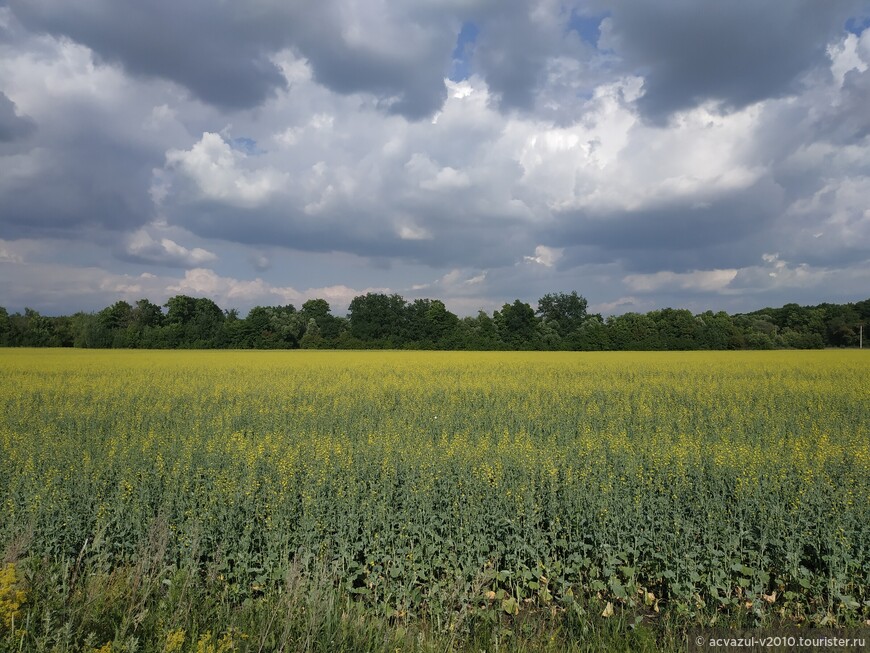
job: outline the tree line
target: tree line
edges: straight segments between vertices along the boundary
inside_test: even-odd
[[[854,303],[801,306],[793,303],[743,314],[707,311],[696,315],[687,310],[667,308],[642,314],[631,312],[606,318],[587,312],[587,300],[576,293],[550,293],[539,299],[536,308],[518,299],[489,314],[481,310],[477,316],[460,318],[437,299],[406,300],[398,294],[370,293],[353,298],[346,316],[334,316],[326,299],[310,299],[300,306],[256,306],[243,318],[236,309],[223,310],[211,299],[176,295],[161,306],[141,298],[134,305],[120,300],[96,313],[79,312],[68,316],[45,316],[30,308],[11,314],[0,306],[0,346],[108,348],[361,349],[527,350],[701,350],[850,347],[859,345],[859,325],[870,323],[870,299]]]

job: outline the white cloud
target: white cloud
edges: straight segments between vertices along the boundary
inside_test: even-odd
[[[870,176],[857,176],[828,181],[814,194],[796,200],[789,209],[790,214],[796,216],[809,216],[813,218],[812,223],[808,225],[808,229],[812,230],[820,226],[826,226],[829,232],[834,233],[845,243],[870,249],[870,206],[867,201],[870,196]]]
[[[842,277],[844,271],[835,269],[815,268],[805,263],[794,264],[782,259],[778,253],[771,253],[762,255],[763,265],[747,267],[739,270],[729,291],[733,293],[752,292],[759,292],[779,288],[810,288],[816,286],[831,277]]]
[[[205,132],[200,140],[188,150],[170,149],[166,154],[166,161],[169,168],[179,170],[195,183],[200,193],[207,199],[220,200],[246,207],[255,207],[262,204],[281,189],[287,178],[286,174],[271,168],[264,168],[247,171],[242,168],[242,164],[248,157],[244,154],[235,150],[217,133]]]
[[[217,260],[217,255],[210,251],[197,247],[189,249],[166,237],[153,238],[145,228],[137,231],[129,237],[125,249],[126,253],[131,256],[144,261],[160,264],[184,267],[194,267]]]
[[[22,263],[24,259],[20,253],[16,251],[12,243],[0,240],[0,263]]]
[[[599,313],[605,316],[617,313],[623,313],[630,310],[639,311],[643,303],[633,296],[624,296],[609,302],[601,302],[588,305],[588,313]]]
[[[677,273],[670,271],[661,271],[649,274],[634,274],[625,276],[623,281],[627,287],[636,292],[653,292],[668,289],[675,289],[710,292],[715,292],[725,290],[738,274],[738,269],[721,269],[717,270],[698,270],[682,273]]]
[[[248,260],[255,269],[259,271],[264,271],[270,268],[272,263],[271,258],[265,254],[260,252],[254,252],[248,256]]]
[[[0,306],[34,306],[38,310],[51,313],[61,311],[68,314],[80,310],[98,310],[120,299],[132,302],[143,297],[165,301],[165,287],[156,276],[146,273],[139,275],[117,274],[92,266],[25,263],[16,265],[14,284],[0,284]]]
[[[158,131],[166,128],[167,125],[174,123],[177,119],[177,112],[166,103],[153,107],[149,115],[143,124],[144,128],[150,131]]]
[[[482,283],[486,280],[487,272],[483,272],[478,275],[467,279],[463,281],[464,284],[470,286],[477,285]]]
[[[488,296],[491,290],[488,283],[488,274],[487,270],[477,271],[460,268],[454,268],[432,282],[412,285],[409,290],[411,298],[430,298],[442,300],[449,309],[460,315],[475,315],[480,310],[493,310],[500,307],[501,303]]]
[[[524,261],[541,265],[545,267],[552,267],[563,257],[564,249],[560,248],[553,248],[542,245],[538,245],[535,249],[534,256],[524,256]]]
[[[405,240],[428,240],[432,238],[432,233],[425,229],[410,223],[400,224],[398,228],[399,237]]]
[[[298,297],[298,292],[292,288],[277,288],[271,287],[261,279],[257,278],[251,281],[245,281],[218,275],[214,270],[202,268],[195,268],[185,272],[184,277],[173,284],[168,286],[167,290],[171,293],[204,295],[213,298],[217,297],[252,302],[258,299],[273,296],[284,297],[289,295],[294,298]]]
[[[119,67],[96,62],[91,50],[70,40],[43,36],[38,40],[41,51],[28,51],[14,52],[9,56],[0,57],[0,77],[3,81],[5,90],[14,100],[20,110],[38,121],[54,116],[60,105],[72,103],[85,102],[104,107],[120,104],[132,86]]]
[[[829,45],[827,51],[831,61],[831,72],[840,87],[848,71],[855,70],[862,72],[868,69],[868,64],[864,57],[870,61],[870,33],[866,30],[860,38],[854,34],[848,34],[842,42]]]
[[[301,296],[299,301],[303,303],[309,299],[320,298],[327,300],[331,307],[334,314],[339,315],[343,314],[343,310],[348,306],[354,297],[371,293],[391,293],[392,289],[385,287],[368,287],[361,289],[356,289],[343,285],[337,285],[314,288],[310,288],[304,291]]]
[[[326,299],[338,314],[356,296],[372,292],[391,292],[389,288],[369,288],[356,289],[343,285],[337,285],[308,288],[300,291],[291,286],[277,286],[269,283],[258,277],[252,280],[243,280],[220,275],[213,270],[205,268],[196,268],[185,272],[184,277],[168,284],[165,291],[169,294],[190,294],[203,295],[213,299],[223,307],[260,304],[294,304],[298,307],[308,299],[321,298]]]
[[[831,178],[822,181],[815,192],[805,194],[790,205],[782,217],[784,236],[778,244],[779,251],[789,260],[802,260],[818,266],[826,264],[838,267],[867,259],[870,251],[870,207],[867,202],[870,192],[870,176],[856,176]]]
[[[446,190],[466,188],[471,185],[471,181],[469,177],[466,173],[448,166],[439,170],[434,177],[425,180],[420,183],[420,187],[427,190]]]
[[[315,138],[322,138],[324,133],[332,130],[334,123],[334,116],[326,113],[317,113],[304,126],[294,127],[289,127],[282,131],[273,135],[272,139],[280,145],[286,147],[292,147],[297,145],[304,137]]]
[[[515,146],[513,156],[522,168],[521,184],[528,196],[534,196],[551,210],[578,210],[598,212],[635,211],[674,202],[706,203],[714,198],[749,187],[766,172],[746,158],[751,151],[752,133],[760,127],[763,103],[725,115],[710,103],[676,114],[667,129],[641,123],[632,101],[639,93],[642,78],[628,77],[598,86],[586,104],[582,119],[564,127],[527,119],[509,121],[502,141],[509,139]]]

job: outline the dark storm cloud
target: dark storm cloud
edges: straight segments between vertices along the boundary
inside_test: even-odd
[[[0,238],[21,238],[45,236],[73,236],[81,230],[98,228],[116,232],[136,227],[148,221],[153,211],[148,193],[151,168],[143,164],[141,152],[121,144],[109,142],[90,133],[84,141],[65,143],[63,148],[36,148],[19,155],[27,160],[32,173],[26,175],[18,174],[0,180]]]
[[[71,3],[60,0],[11,0],[10,5],[19,21],[29,29],[68,37],[87,46],[107,61],[120,62],[132,73],[167,78],[180,84],[205,101],[231,108],[256,106],[285,81],[279,69],[267,59],[268,52],[280,44],[276,29],[268,29],[268,21],[255,30],[245,15],[254,13],[249,6],[236,3],[178,2],[163,0],[145,3],[93,0]]]
[[[30,119],[26,117],[18,115],[15,110],[15,104],[0,90],[0,144],[16,141],[30,134],[35,128],[35,123]]]
[[[336,0],[297,11],[294,20],[293,34],[287,44],[307,58],[316,80],[335,92],[344,94],[366,92],[377,96],[384,110],[415,120],[431,116],[442,106],[446,93],[443,81],[452,63],[452,54],[463,23],[458,14],[446,8],[442,11],[427,9],[425,3],[398,3],[367,7],[358,4],[352,12],[348,3]]]
[[[678,272],[694,269],[707,269],[755,262],[762,253],[758,249],[765,240],[759,237],[769,231],[783,207],[781,190],[774,182],[765,178],[745,189],[732,192],[712,200],[671,202],[632,211],[612,211],[604,213],[565,212],[557,216],[558,221],[545,236],[544,241],[554,246],[571,247],[578,246],[598,252],[597,261],[620,260],[630,271],[668,270]]]
[[[490,89],[497,95],[500,107],[504,110],[520,109],[526,111],[539,108],[540,92],[547,82],[547,67],[554,57],[564,57],[582,64],[593,58],[595,51],[594,44],[584,41],[584,35],[577,30],[578,15],[572,12],[568,2],[563,6],[536,5],[523,1],[510,0],[490,7],[491,11],[476,18],[482,28],[474,46],[474,68],[485,78]],[[571,81],[587,87],[591,81],[587,74]],[[577,105],[577,93],[566,98],[570,105]]]
[[[339,93],[370,92],[382,100],[386,109],[416,120],[437,111],[444,99],[443,77],[447,71],[460,22],[444,15],[425,23],[432,17],[396,10],[375,25],[361,26],[340,1],[303,6],[298,3],[267,2],[249,3],[215,3],[202,0],[183,2],[156,0],[146,3],[124,3],[111,0],[84,0],[75,4],[60,0],[10,0],[16,16],[28,29],[68,37],[89,47],[105,60],[121,63],[130,73],[173,80],[203,101],[228,109],[254,108],[288,85],[271,56],[285,48],[294,48],[309,59],[317,80]]]
[[[665,121],[672,112],[691,107],[708,100],[719,102],[728,110],[742,107],[763,99],[780,96],[795,91],[802,73],[826,62],[826,45],[843,33],[845,21],[861,8],[867,13],[867,2],[817,2],[813,0],[765,2],[738,0],[730,2],[699,3],[692,0],[655,1],[612,3],[607,21],[607,42],[630,68],[645,76],[645,93],[637,104],[644,116],[658,123]]]
[[[845,23],[865,2],[758,2],[747,0],[702,5],[688,0],[645,1],[635,3],[595,2],[586,7],[538,5],[517,1],[438,5],[438,11],[423,2],[369,7],[354,6],[335,0],[308,6],[264,0],[252,4],[157,0],[145,4],[102,0],[10,0],[9,6],[27,29],[66,36],[89,47],[106,60],[121,63],[131,73],[173,80],[204,101],[228,109],[256,108],[288,84],[271,57],[287,47],[307,57],[317,81],[342,94],[365,92],[376,96],[385,110],[416,120],[436,113],[445,99],[443,79],[449,72],[461,25],[472,23],[479,28],[470,69],[482,75],[504,109],[533,110],[553,58],[564,57],[584,65],[599,56],[599,68],[640,73],[645,79],[645,92],[638,102],[644,116],[660,124],[673,112],[711,99],[728,110],[794,91],[802,74],[824,61],[830,40],[843,33]],[[616,58],[601,53],[577,25],[593,19],[602,21],[599,47],[611,49]],[[589,83],[577,78],[580,91]]]
[[[534,105],[536,88],[539,84],[548,49],[543,30],[533,25],[523,13],[523,7],[518,7],[515,11],[492,17],[486,23],[475,49],[476,63],[485,77],[490,88],[499,95],[502,108],[531,109]],[[518,43],[524,44],[518,49]]]
[[[353,47],[335,40],[324,33],[323,38],[333,43],[333,47],[327,48],[316,38],[306,37],[307,47],[299,49],[310,56],[310,62],[316,81],[339,93],[369,92],[381,98],[381,105],[386,111],[416,120],[430,116],[441,107],[446,96],[443,79],[449,57],[444,55],[444,66],[434,66],[425,60],[418,61],[416,66],[409,66],[407,62],[359,47]]]
[[[490,221],[458,211],[450,216],[440,215],[437,231],[418,239],[401,238],[394,224],[383,219],[383,212],[371,207],[342,206],[323,216],[309,216],[293,208],[293,203],[278,201],[269,206],[250,210],[211,201],[175,202],[176,197],[164,207],[174,223],[201,237],[257,246],[278,246],[300,251],[325,253],[343,252],[374,260],[420,263],[434,267],[467,265],[471,261],[476,267],[497,267],[511,264],[528,248],[529,236],[518,221],[503,221],[503,230],[494,232]],[[417,217],[424,224],[436,224],[426,221],[421,212]],[[434,207],[429,207],[430,213],[438,210]]]
[[[4,144],[0,138],[0,238],[42,238],[97,239],[104,243],[117,241],[125,231],[135,229],[154,219],[154,207],[149,192],[153,168],[163,163],[166,147],[179,129],[147,127],[153,109],[174,99],[164,84],[130,83],[118,69],[99,65],[87,49],[66,41],[33,36],[14,18],[7,23],[10,40],[0,43],[0,55],[8,65],[1,67],[6,87],[0,90],[0,133],[9,133],[7,126],[11,124],[14,139]],[[18,117],[11,111],[7,95],[18,100]],[[20,107],[26,105],[34,120],[22,114]]]
[[[562,258],[557,265],[558,270],[570,271],[585,265],[598,265],[617,264],[620,272],[640,274],[649,274],[664,270],[676,273],[684,273],[700,269],[713,269],[734,268],[756,265],[766,250],[769,242],[757,237],[748,236],[728,243],[708,243],[700,250],[672,250],[666,253],[653,249],[634,249],[620,248],[618,244],[606,249],[598,247],[574,246],[566,247]]]

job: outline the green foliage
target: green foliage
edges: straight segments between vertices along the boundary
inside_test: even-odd
[[[534,309],[528,304],[517,299],[511,304],[504,304],[501,310],[494,313],[493,319],[497,327],[499,337],[508,349],[523,350],[536,349],[540,348],[540,340],[538,336],[537,325]]]
[[[539,300],[537,313],[545,323],[550,324],[560,337],[564,338],[581,327],[587,316],[587,300],[583,297],[579,296],[575,290],[569,294],[561,293],[551,293],[546,295]]]
[[[103,309],[98,315],[100,323],[105,329],[116,330],[126,329],[132,323],[132,308],[129,303],[122,301],[118,301],[110,307]]]
[[[357,296],[350,302],[348,315],[351,335],[358,340],[371,342],[374,346],[395,347],[399,345],[407,332],[405,302],[403,298],[397,294],[388,295],[381,293],[368,293],[363,296]]]
[[[7,309],[3,307],[0,307],[0,346],[8,346],[10,344],[10,337],[12,328]]]
[[[0,580],[10,626],[0,632],[0,649],[76,651],[104,647],[159,651],[172,640],[186,652],[232,644],[240,650],[523,650],[655,650],[680,647],[687,626],[769,626],[781,623],[857,625],[870,618],[870,459],[863,387],[868,362],[850,352],[611,354],[336,352],[7,352],[0,363],[0,553],[16,570]]]
[[[137,301],[135,306],[131,310],[131,322],[139,329],[143,329],[151,327],[159,327],[163,322],[164,317],[159,306],[144,298]]]
[[[267,349],[286,349],[299,347],[299,342],[303,335],[306,322],[305,316],[297,312],[293,304],[280,307],[254,307],[249,313],[242,328],[242,340],[233,344],[246,348]]]
[[[321,334],[320,328],[314,317],[309,319],[303,336],[300,341],[300,347],[303,349],[317,349],[323,346],[323,338]]]
[[[310,320],[314,319],[321,336],[327,342],[334,340],[338,337],[342,329],[343,325],[341,320],[331,314],[331,310],[327,301],[323,299],[312,299],[305,302],[302,307],[301,313],[307,324],[310,324]]]
[[[235,309],[224,312],[211,300],[178,295],[166,301],[167,314],[145,298],[133,305],[121,300],[94,315],[79,313],[69,317],[46,317],[31,309],[11,315],[0,306],[0,346],[71,346],[89,348],[173,348],[292,349],[302,347],[346,349],[557,350],[592,351],[619,350],[649,350],[818,349],[828,347],[857,347],[860,325],[869,323],[870,300],[845,305],[823,304],[810,308],[794,304],[731,316],[721,311],[692,315],[689,310],[668,308],[641,314],[632,312],[606,318],[587,314],[587,300],[575,292],[547,294],[539,300],[537,313],[530,305],[518,299],[490,315],[481,310],[476,317],[457,318],[441,300],[419,299],[407,302],[398,294],[369,293],[352,299],[348,317],[334,316],[326,299],[307,300],[298,313],[294,306],[255,306],[243,320]],[[316,325],[308,339],[305,332]]]
[[[611,345],[615,350],[660,350],[665,348],[660,336],[655,322],[650,315],[629,312],[622,315],[608,317],[606,323],[609,333]]]

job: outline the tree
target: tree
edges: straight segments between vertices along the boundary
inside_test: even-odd
[[[445,304],[440,300],[432,300],[429,304],[424,316],[428,334],[438,348],[447,348],[455,344],[455,334],[459,319],[456,315],[447,309]]]
[[[342,326],[341,319],[331,314],[331,309],[329,304],[325,299],[316,298],[307,301],[303,304],[300,312],[306,325],[312,319],[314,319],[319,329],[321,337],[326,341],[334,341],[338,336]]]
[[[540,348],[547,351],[554,351],[564,349],[565,345],[564,341],[562,337],[555,327],[556,323],[540,320],[536,320],[536,340],[540,344]]]
[[[767,350],[775,348],[775,342],[773,337],[766,333],[757,330],[753,330],[746,334],[745,339],[746,346],[750,349],[757,350]]]
[[[403,323],[405,327],[404,341],[423,349],[444,348],[454,334],[458,320],[457,316],[447,310],[445,305],[441,300],[417,299],[405,306],[405,319]]]
[[[33,309],[26,307],[23,317],[17,314],[11,317],[12,332],[18,331],[18,344],[28,347],[48,347],[59,346],[60,342],[55,336],[50,319]]]
[[[699,348],[697,336],[701,324],[696,319],[691,312],[685,309],[678,309],[666,308],[661,310],[648,313],[648,317],[655,322],[658,332],[658,338],[661,348],[669,350],[689,350]]]
[[[177,324],[182,325],[186,324],[193,319],[196,309],[196,300],[192,297],[184,295],[177,295],[168,299],[164,306],[168,309],[165,321],[168,325]]]
[[[315,349],[320,348],[323,343],[323,339],[318,325],[314,317],[310,318],[306,327],[305,332],[300,341],[300,347],[303,349]]]
[[[222,345],[219,340],[222,325],[225,319],[225,314],[215,302],[207,298],[198,298],[194,300],[193,316],[187,327],[187,341],[190,346],[201,348],[212,348]]]
[[[115,303],[99,312],[99,318],[102,326],[113,331],[125,329],[132,321],[132,308],[130,304],[122,300]]]
[[[608,329],[612,347],[617,350],[653,350],[662,348],[655,323],[649,316],[633,312],[629,312],[622,315],[608,317],[606,324]]]
[[[245,341],[245,321],[240,319],[238,310],[235,308],[224,310],[224,319],[220,331],[219,340],[221,347],[230,348],[241,348],[246,346]]]
[[[476,317],[458,318],[438,299],[417,299],[408,303],[398,294],[371,293],[353,298],[348,317],[332,316],[328,301],[319,298],[306,301],[299,312],[293,305],[254,307],[243,320],[235,309],[223,310],[211,299],[176,295],[165,303],[166,312],[145,298],[137,300],[133,306],[122,299],[96,313],[79,312],[69,316],[44,316],[32,308],[12,314],[0,306],[0,346],[48,346],[174,348],[182,347],[311,348],[363,348],[398,347],[480,350],[503,349],[591,350],[628,349],[731,349],[814,348],[826,346],[857,346],[859,325],[870,323],[870,299],[854,303],[803,306],[793,303],[732,316],[722,311],[692,315],[688,310],[672,308],[607,317],[588,315],[586,299],[573,293],[550,293],[539,299],[537,311],[518,299],[490,315],[481,310]]]
[[[564,343],[568,349],[576,351],[605,351],[611,349],[612,345],[609,331],[602,318],[601,315],[596,314],[587,317],[582,326],[568,335]]]
[[[305,301],[301,309],[301,313],[310,319],[316,319],[325,317],[330,314],[331,309],[329,303],[325,300],[320,298],[316,298]]]
[[[168,300],[165,305],[168,309],[164,320],[167,329],[161,335],[165,336],[167,346],[175,347],[213,348],[224,344],[220,340],[223,334],[222,326],[226,315],[213,300],[206,298],[195,298],[183,295],[176,295]],[[153,318],[157,319],[150,307],[144,306],[147,312],[151,312]]]
[[[481,309],[476,317],[465,317],[457,322],[456,333],[456,346],[461,349],[468,350],[496,350],[504,347],[499,338],[497,328],[493,318]]]
[[[513,304],[504,304],[500,312],[495,312],[493,318],[497,326],[500,339],[509,349],[537,349],[539,344],[536,327],[537,323],[534,309],[528,304],[516,299]]]
[[[256,348],[297,348],[305,328],[304,316],[298,313],[292,303],[285,306],[271,307],[256,306],[252,308],[245,320],[245,346]]]
[[[403,344],[406,331],[405,320],[406,316],[404,299],[398,294],[367,293],[366,295],[354,297],[350,304],[349,309],[350,335],[357,339],[367,343],[396,347]]]
[[[6,307],[0,307],[0,346],[8,346],[10,344],[10,338],[11,326],[8,313]]]
[[[803,332],[786,327],[782,334],[782,339],[785,346],[790,348],[799,349],[821,349],[825,346],[822,338],[819,334],[810,332]]]
[[[149,327],[157,327],[161,325],[164,317],[160,306],[154,304],[147,299],[138,299],[131,311],[131,321],[139,330]]]
[[[587,317],[587,300],[583,297],[578,295],[575,290],[569,294],[561,293],[550,293],[539,299],[537,314],[563,338],[580,327]]]
[[[820,333],[830,345],[841,347],[856,346],[858,342],[858,326],[862,321],[858,310],[855,309],[857,305],[836,305],[824,304],[819,307],[824,315],[823,320],[824,324]]]
[[[71,329],[73,333],[73,346],[81,348],[107,348],[112,346],[113,337],[110,331],[102,325],[98,314],[78,312],[71,316]]]
[[[745,338],[730,316],[723,311],[714,314],[711,310],[697,316],[698,324],[697,340],[699,348],[712,350],[741,349],[745,347]]]

